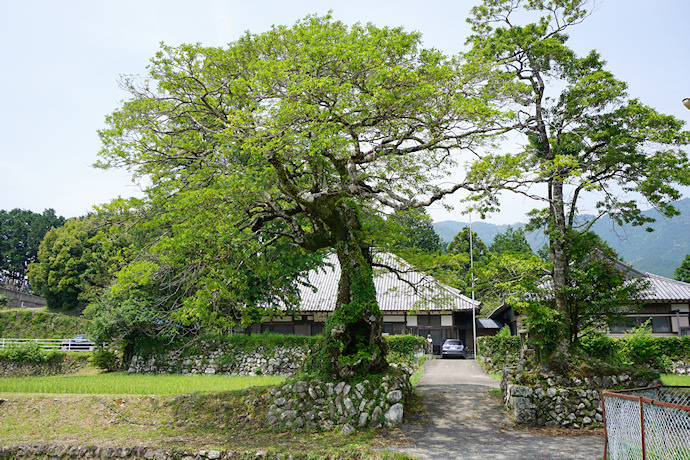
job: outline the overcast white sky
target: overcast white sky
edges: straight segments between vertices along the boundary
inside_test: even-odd
[[[0,1],[0,209],[20,208],[40,212],[50,207],[65,217],[83,216],[94,206],[120,195],[129,196],[137,192],[124,171],[102,171],[91,167],[101,146],[96,131],[104,126],[104,119],[127,95],[116,85],[120,74],[145,74],[148,60],[157,51],[160,41],[170,45],[192,42],[220,46],[237,39],[246,29],[256,34],[278,24],[291,24],[309,14],[333,11],[334,18],[348,23],[371,22],[379,26],[400,26],[423,33],[424,43],[451,54],[463,49],[469,29],[464,19],[475,0],[377,0],[320,1],[238,0],[62,0]],[[630,94],[661,111],[690,122],[690,112],[680,102],[690,95],[690,24],[690,0],[599,0],[595,12],[584,24],[572,29],[570,45],[581,54],[597,48],[617,77],[629,83]],[[511,200],[502,212],[486,220],[496,223],[522,222],[527,205]],[[449,213],[438,207],[429,210],[434,220],[464,220],[459,210]]]

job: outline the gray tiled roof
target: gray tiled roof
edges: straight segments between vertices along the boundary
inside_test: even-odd
[[[443,284],[419,271],[393,254],[380,252],[374,254],[374,262],[395,268],[399,272],[396,274],[384,268],[375,268],[374,279],[379,307],[384,313],[422,311],[435,310],[433,311],[469,310],[480,307],[480,303],[465,296],[458,290]],[[326,266],[310,271],[308,277],[309,282],[316,290],[306,286],[301,287],[301,301],[298,311],[329,312],[334,310],[337,296],[338,282],[340,278],[340,266],[336,256],[332,254],[325,258]]]
[[[639,294],[638,300],[642,302],[673,302],[686,303],[690,302],[690,284],[647,272],[642,272],[636,269],[630,269],[630,267],[618,261],[617,266],[625,268],[628,276],[636,278],[643,278],[649,282],[649,286]],[[544,277],[538,286],[543,290],[542,295],[544,299],[551,298],[553,287],[553,283],[550,277]]]
[[[650,287],[646,291],[643,300],[664,301],[669,301],[690,302],[690,284],[650,273],[645,273],[645,276],[650,283]]]

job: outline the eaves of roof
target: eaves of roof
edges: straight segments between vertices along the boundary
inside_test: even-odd
[[[645,273],[645,277],[650,281],[650,287],[646,290],[642,300],[652,301],[686,302],[690,302],[690,284],[651,273]]]
[[[482,303],[469,298],[456,289],[444,284],[416,269],[403,260],[390,253],[375,252],[373,262],[394,268],[396,272],[381,268],[375,268],[374,281],[379,307],[382,312],[451,311],[479,309]],[[329,312],[334,310],[337,298],[338,286],[341,271],[338,260],[333,253],[325,257],[325,265],[308,273],[308,282],[313,287],[305,286],[300,287],[301,302],[297,310],[305,312]]]

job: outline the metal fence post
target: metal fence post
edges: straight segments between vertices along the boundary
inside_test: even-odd
[[[604,400],[604,391],[600,389],[600,398],[602,409],[602,415],[604,423],[604,451],[603,460],[607,460],[608,444],[608,437],[606,419],[606,414]]]
[[[640,396],[639,400],[640,406],[640,426],[641,438],[642,456],[642,460],[646,460],[646,449],[645,440],[644,417],[644,405],[643,400]]]

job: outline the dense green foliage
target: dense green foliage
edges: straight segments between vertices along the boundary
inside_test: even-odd
[[[497,210],[499,191],[508,190],[536,199],[540,206],[530,214],[532,228],[542,228],[548,238],[554,320],[569,322],[564,324],[557,351],[565,355],[576,342],[578,322],[571,303],[578,295],[573,292],[578,283],[593,277],[587,274],[571,272],[576,251],[578,233],[587,233],[598,218],[608,214],[616,224],[647,225],[653,220],[638,208],[639,199],[629,199],[629,192],[636,192],[665,216],[671,217],[678,214],[672,203],[680,197],[679,186],[690,185],[689,162],[683,147],[690,143],[690,133],[682,130],[683,121],[659,113],[627,95],[626,85],[606,70],[604,60],[594,51],[580,58],[567,45],[566,31],[586,17],[586,0],[540,0],[525,2],[506,0],[486,0],[474,9],[470,18],[474,34],[468,41],[472,46],[471,55],[494,62],[496,71],[504,77],[506,102],[517,111],[513,126],[524,138],[515,151],[504,149],[486,155],[470,167],[467,180],[475,182],[478,193],[469,197],[481,213]],[[588,222],[580,213],[582,200],[596,193],[596,215]]]
[[[325,332],[323,351],[332,375],[350,374],[352,366],[378,368],[384,366],[385,344],[381,338],[381,318],[373,289],[370,248],[377,237],[368,217],[428,205],[464,186],[460,183],[444,189],[437,185],[457,162],[456,156],[483,142],[499,114],[490,104],[495,92],[479,62],[448,58],[436,50],[422,48],[420,34],[360,24],[349,27],[328,17],[308,17],[291,27],[275,27],[263,34],[247,34],[224,49],[195,45],[163,46],[151,62],[148,80],[129,78],[122,83],[132,97],[107,119],[108,127],[102,131],[101,167],[125,167],[136,177],[144,178],[144,199],[113,202],[107,210],[129,229],[134,225],[160,229],[160,234],[116,279],[111,298],[116,308],[121,297],[146,285],[161,291],[163,301],[150,305],[169,321],[188,327],[203,324],[229,328],[254,322],[264,309],[295,305],[297,289],[308,269],[319,262],[319,250],[334,250],[342,268],[336,312]]]
[[[585,361],[593,365],[597,363],[614,368],[627,369],[654,368],[663,373],[670,371],[671,360],[687,360],[690,356],[690,336],[654,337],[648,328],[643,326],[619,338],[613,338],[602,332],[591,329],[585,332],[577,346],[577,353],[572,356],[570,366],[574,367],[578,361]],[[490,358],[490,367],[494,370],[499,370],[506,365],[513,365],[517,362],[520,352],[520,338],[516,336],[505,336],[499,335],[492,337],[484,337],[479,340],[480,358]]]
[[[54,209],[47,209],[41,214],[25,210],[14,209],[10,211],[0,210],[0,275],[6,276],[20,282],[24,282],[29,265],[36,260],[40,244],[45,235],[51,228],[64,225],[65,219],[55,215]]]
[[[33,339],[58,338],[68,338],[77,334],[86,333],[89,327],[89,322],[82,317],[76,316],[71,316],[55,313],[39,311],[21,310],[11,310],[9,311],[0,311],[0,337],[11,338]]]
[[[440,252],[444,249],[444,245],[435,230],[431,219],[423,208],[415,208],[402,211],[397,210],[385,219],[375,220],[369,225],[378,227],[380,235],[375,242],[378,247],[389,248],[395,252],[412,253],[424,253],[435,254]]]
[[[514,304],[522,306],[530,332],[530,336],[540,357],[545,359],[557,351],[562,342],[566,341],[570,347],[576,348],[583,333],[591,329],[608,329],[611,323],[642,305],[636,301],[648,286],[648,281],[642,277],[630,276],[629,268],[619,263],[617,254],[611,249],[596,235],[590,232],[572,234],[570,244],[570,258],[571,262],[567,284],[560,289],[567,307],[564,311],[555,307],[556,302],[550,280],[539,285],[521,300],[514,300]]]
[[[398,353],[402,355],[414,355],[414,353],[425,350],[426,342],[424,337],[411,335],[394,335],[386,337],[389,351],[394,353]]]
[[[487,358],[491,358],[489,368],[494,371],[500,371],[505,365],[512,365],[516,363],[519,356],[521,344],[520,337],[501,334],[495,336],[483,337],[478,338],[478,353],[477,357],[485,363]]]
[[[488,251],[496,254],[513,253],[527,255],[533,254],[531,247],[526,238],[524,228],[520,227],[516,229],[510,226],[505,230],[507,231],[495,235],[491,244],[488,249]]]
[[[53,351],[47,351],[41,348],[40,345],[35,342],[29,342],[4,349],[0,349],[0,360],[21,363],[33,364],[52,363],[60,361],[64,358],[64,353]]]
[[[296,347],[306,349],[319,345],[320,337],[316,336],[313,337],[309,336],[287,335],[268,333],[260,334],[239,334],[231,336],[225,336],[211,335],[202,337],[200,341],[209,341],[217,343],[225,342],[233,345],[235,349],[246,351],[256,350],[260,348],[266,350],[270,350],[276,348],[289,348]]]
[[[87,303],[96,299],[100,293],[109,283],[112,277],[109,271],[113,263],[112,257],[116,255],[113,246],[97,239],[101,222],[94,216],[75,219],[70,219],[61,227],[49,230],[40,245],[37,260],[30,265],[28,275],[35,292],[45,298],[49,308],[57,310],[70,310],[84,307]]]
[[[679,267],[675,271],[674,275],[674,279],[688,283],[690,283],[690,255],[686,255],[683,261]]]

